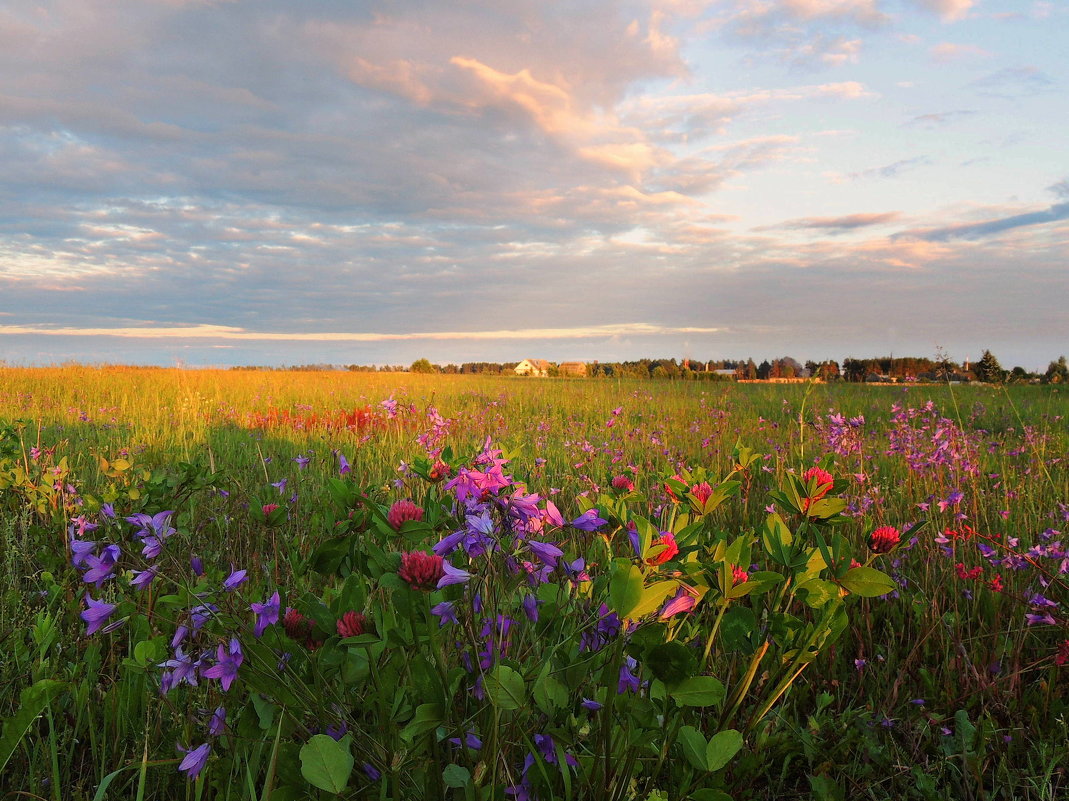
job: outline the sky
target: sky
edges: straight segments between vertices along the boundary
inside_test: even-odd
[[[1026,0],[388,0],[108,0],[10,0],[0,7],[0,359],[16,366],[76,361],[171,365],[408,364],[413,361],[624,360],[644,357],[845,359],[892,354],[976,359],[989,348],[1004,365],[1040,369],[1069,349],[1069,90],[1069,3]]]

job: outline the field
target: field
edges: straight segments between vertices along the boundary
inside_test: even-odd
[[[1069,797],[1069,557],[1062,532],[1069,524],[1069,403],[1058,387],[793,385],[505,378],[384,373],[209,371],[68,367],[0,370],[0,716],[0,799],[650,799],[1056,799]]]

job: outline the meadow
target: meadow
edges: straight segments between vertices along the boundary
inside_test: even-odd
[[[609,799],[1044,799],[1069,798],[1069,555],[1062,532],[1069,526],[1069,404],[1058,386],[787,385],[359,373],[0,367],[0,754],[0,799]]]

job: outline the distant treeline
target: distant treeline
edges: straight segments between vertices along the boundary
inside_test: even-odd
[[[985,350],[979,361],[958,363],[946,358],[935,358],[890,356],[866,359],[846,358],[841,362],[834,360],[801,362],[789,356],[756,362],[751,357],[744,360],[704,360],[665,358],[615,362],[586,362],[588,377],[724,381],[747,380],[783,380],[817,378],[827,381],[882,383],[906,381],[979,381],[989,383],[1069,383],[1069,371],[1065,355],[1051,362],[1044,373],[1033,373],[1019,366],[1006,371],[990,351]],[[282,370],[305,371],[346,370],[356,372],[402,372],[455,374],[512,375],[518,362],[470,362],[440,365],[421,358],[410,365],[348,365],[314,364],[283,367],[235,367],[236,370]],[[557,365],[550,364],[547,371],[549,377],[559,375]]]

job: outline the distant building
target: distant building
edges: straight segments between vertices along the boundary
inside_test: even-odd
[[[524,359],[518,363],[514,369],[515,374],[527,376],[544,377],[548,376],[550,365],[550,361],[539,359]]]
[[[712,371],[714,375],[734,379],[737,373],[736,369],[717,369]]]
[[[566,377],[586,377],[587,373],[587,367],[585,363],[581,362],[564,362],[559,365],[559,375]]]

